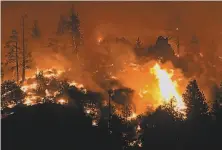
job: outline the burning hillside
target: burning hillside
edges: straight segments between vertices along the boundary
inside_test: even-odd
[[[140,114],[145,112],[147,108],[150,109],[156,108],[160,105],[167,103],[169,103],[171,99],[175,98],[175,105],[180,112],[185,107],[183,103],[180,90],[178,90],[180,87],[179,79],[175,79],[173,69],[170,74],[167,69],[161,68],[161,64],[157,63],[153,63],[146,65],[140,65],[131,63],[124,68],[125,72],[120,72],[114,76],[109,76],[110,80],[105,81],[107,82],[111,82],[115,81],[121,83],[122,87],[117,84],[111,84],[110,88],[114,90],[114,97],[112,97],[112,105],[116,105],[119,110],[116,111],[117,114],[122,115],[122,110],[127,105],[132,106],[132,112],[128,116],[130,120]],[[88,90],[83,86],[85,85],[77,83],[74,81],[70,81],[66,79],[66,75],[69,71],[53,69],[48,69],[41,71],[38,69],[36,73],[32,76],[27,78],[25,82],[21,85],[21,89],[24,93],[24,99],[18,102],[28,106],[33,105],[40,103],[44,103],[48,101],[64,105],[70,103],[70,96],[68,91],[70,87],[74,87],[83,94],[87,95]],[[88,105],[86,99],[86,103],[85,110],[86,114],[93,114],[97,116],[100,115],[95,105]],[[13,108],[16,105],[14,101],[7,100],[7,104],[3,105],[3,107]],[[98,99],[96,103],[102,103],[102,101],[107,101],[108,97],[107,98],[108,94],[102,91],[103,99]],[[3,98],[8,94],[6,92]],[[127,90],[128,86],[130,89]]]

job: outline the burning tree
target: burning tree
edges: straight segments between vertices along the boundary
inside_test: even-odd
[[[10,40],[6,42],[5,47],[9,49],[9,51],[6,56],[7,57],[6,64],[6,65],[10,64],[12,65],[10,69],[13,71],[15,70],[16,74],[16,80],[18,84],[19,78],[19,52],[20,48],[18,46],[18,34],[16,30],[12,30],[12,35],[10,36]]]
[[[187,108],[186,109],[187,118],[190,119],[196,119],[202,116],[204,116],[208,115],[208,111],[209,111],[204,94],[200,91],[198,86],[196,80],[191,80],[193,81],[190,81],[187,87],[186,91],[183,95],[183,98]]]

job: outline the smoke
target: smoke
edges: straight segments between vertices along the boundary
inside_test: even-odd
[[[115,96],[112,101],[120,105],[124,105],[130,103],[133,107],[134,111],[139,114],[145,112],[150,107],[154,108],[158,107],[161,103],[159,89],[155,76],[150,73],[150,69],[154,66],[156,62],[160,63],[162,68],[165,68],[169,72],[173,70],[173,75],[172,80],[177,81],[179,93],[182,94],[185,90],[188,81],[192,78],[198,78],[198,84],[204,92],[209,102],[212,98],[212,91],[208,88],[214,85],[216,81],[209,82],[208,77],[207,70],[202,70],[202,74],[198,73],[198,66],[195,66],[183,57],[178,58],[175,54],[168,40],[160,36],[155,43],[147,48],[146,47],[142,49],[141,53],[138,54],[135,49],[135,45],[129,40],[127,38],[111,36],[100,36],[103,40],[99,41],[95,40],[95,44],[81,46],[79,50],[78,57],[73,53],[72,48],[67,46],[70,44],[70,38],[67,36],[54,36],[53,46],[49,47],[47,44],[52,41],[39,41],[32,41],[31,46],[34,47],[32,50],[34,61],[36,66],[26,73],[28,77],[35,72],[37,68],[41,70],[50,68],[54,68],[66,71],[64,78],[81,83],[89,90],[99,92],[104,95],[104,99],[108,99],[108,95],[107,91],[110,89],[115,89]],[[37,46],[39,42],[42,44]]]
[[[131,103],[136,106],[136,112],[140,113],[145,111],[151,104],[155,107],[160,104],[157,81],[155,77],[149,73],[150,70],[157,61],[161,61],[161,66],[169,71],[174,70],[173,80],[178,81],[179,91],[183,93],[186,87],[187,81],[193,78],[197,79],[199,87],[205,94],[207,100],[211,101],[212,95],[211,87],[220,82],[222,76],[220,68],[221,63],[220,59],[215,59],[212,65],[208,62],[209,55],[203,52],[212,52],[204,40],[206,36],[201,36],[201,52],[205,55],[202,57],[198,56],[198,53],[191,56],[186,56],[185,52],[189,47],[189,43],[183,41],[189,41],[185,33],[189,29],[183,29],[183,35],[181,35],[181,42],[180,49],[182,53],[180,57],[175,56],[176,46],[175,42],[169,40],[158,36],[163,35],[167,35],[164,30],[166,23],[164,18],[170,17],[166,15],[161,18],[162,14],[168,14],[162,9],[166,9],[165,5],[161,5],[161,9],[157,9],[155,15],[151,13],[144,14],[143,9],[139,10],[141,16],[146,16],[142,19],[140,17],[126,17],[118,12],[114,17],[108,13],[104,15],[99,12],[95,12],[93,17],[89,17],[90,14],[84,10],[79,9],[80,13],[81,24],[86,34],[84,39],[85,43],[79,50],[79,58],[72,52],[70,35],[56,36],[54,33],[56,30],[60,12],[55,11],[51,12],[51,20],[43,15],[39,17],[40,29],[45,28],[41,31],[42,37],[38,40],[33,40],[29,39],[28,46],[28,50],[31,51],[35,64],[32,69],[27,71],[27,76],[31,76],[37,70],[52,68],[66,70],[66,74],[65,78],[81,83],[88,89],[92,91],[100,92],[104,95],[105,99],[108,99],[107,91],[110,89],[116,89],[118,93],[115,102],[122,105],[129,101]],[[143,43],[141,53],[135,52],[135,42],[139,35]],[[9,13],[3,13],[5,22],[8,18],[21,18],[13,16],[19,13],[13,13],[10,17],[4,16]],[[6,70],[5,78],[12,79],[11,72]],[[132,89],[132,93],[124,91],[123,93],[120,89]],[[208,27],[205,23],[200,25],[194,25],[203,28]],[[64,6],[63,13],[70,5]],[[53,26],[43,27],[52,22]],[[221,51],[218,51],[214,54],[220,56]],[[99,7],[94,4],[101,11],[104,7]],[[144,97],[140,97],[143,92],[146,93]],[[137,13],[134,11],[129,11],[125,14],[128,16],[128,12]],[[143,25],[138,22],[149,22]],[[143,8],[151,11],[152,8],[150,4],[149,9]],[[1,52],[3,57],[6,51]],[[49,7],[43,6],[47,11]],[[153,21],[149,18],[155,16]],[[30,13],[30,16],[35,16],[35,14]],[[7,34],[12,29],[7,29]],[[137,18],[133,22],[131,18]],[[195,11],[195,16],[196,14],[201,11]],[[15,24],[11,22],[10,27]],[[186,4],[186,9],[190,8]],[[188,21],[192,20],[185,17]],[[193,16],[188,14],[189,18]],[[214,16],[207,13],[206,15]],[[114,10],[110,8],[110,12]],[[84,4],[77,4],[81,6]],[[195,18],[194,21],[199,20]],[[195,55],[199,57],[192,57]],[[209,24],[211,21],[207,21]],[[16,22],[20,21],[17,19]]]

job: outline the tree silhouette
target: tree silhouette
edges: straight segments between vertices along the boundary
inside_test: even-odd
[[[26,53],[27,43],[25,41],[25,19],[27,16],[27,14],[26,14],[22,16],[22,61],[21,65],[22,69],[22,82],[26,81],[25,80],[25,75],[27,67],[26,69],[26,64],[27,60],[26,62],[27,59],[26,58],[27,54],[26,56],[27,51]]]
[[[183,98],[187,108],[186,109],[187,118],[190,119],[198,119],[199,117],[208,115],[209,111],[204,94],[200,91],[198,86],[196,80],[191,80],[188,85],[184,94],[183,93]]]
[[[136,43],[134,49],[135,53],[139,56],[140,56],[144,55],[144,51],[142,47],[142,43],[139,37],[138,38],[136,41]]]
[[[32,37],[35,38],[40,38],[41,35],[40,30],[38,25],[38,21],[36,20],[35,19],[32,27]]]
[[[3,82],[4,78],[4,69],[3,66],[4,68],[4,63],[2,61],[1,64],[1,84]]]
[[[68,19],[67,24],[67,28],[70,33],[71,33],[72,37],[73,50],[77,52],[79,45],[83,44],[82,43],[82,40],[83,36],[80,29],[80,22],[79,18],[78,13],[75,12],[73,6],[71,9],[71,13]]]
[[[65,30],[64,32],[66,25],[66,20],[64,16],[62,15],[60,15],[60,17],[57,29],[57,34],[60,35],[64,34]]]
[[[57,29],[57,35],[69,35],[71,38],[71,42],[72,40],[71,46],[73,50],[73,52],[76,52],[78,58],[78,50],[79,46],[83,44],[83,34],[80,27],[80,21],[78,13],[75,11],[73,5],[72,8],[70,10],[70,14],[67,16],[60,15],[60,17]],[[53,46],[56,49],[60,48],[59,47],[58,42],[51,42],[54,40],[51,40],[49,46]],[[63,45],[66,47],[66,44]]]
[[[159,36],[156,41],[155,45],[151,46],[147,49],[147,53],[146,55],[151,58],[155,60],[158,60],[162,62],[163,63],[167,61],[167,60],[171,60],[171,61],[175,59],[175,55],[173,50],[171,46],[168,42],[168,38],[165,38],[161,36]]]
[[[143,148],[144,150],[149,148],[152,149],[163,149],[163,144],[165,149],[174,149],[175,146],[179,145],[182,141],[182,139],[180,139],[180,134],[179,127],[181,127],[182,123],[181,119],[177,118],[172,112],[174,110],[170,110],[168,106],[160,106],[152,113],[147,116],[143,116],[141,123],[141,125],[143,132],[141,135],[141,139],[143,144]],[[178,141],[176,142],[173,141]]]
[[[10,37],[9,41],[6,42],[5,47],[9,49],[9,51],[6,56],[7,57],[6,64],[6,65],[10,64],[12,65],[10,69],[13,71],[15,70],[16,74],[16,80],[18,84],[19,80],[19,52],[20,48],[18,46],[18,34],[16,30],[12,30],[12,35]]]
[[[138,38],[136,41],[135,49],[136,47],[136,49],[140,49],[142,47],[142,43],[139,37]]]
[[[27,44],[25,44],[26,49],[25,54],[24,53],[22,60],[23,58],[23,61],[19,63],[19,65],[20,67],[25,69],[22,73],[23,75],[24,81],[25,79],[25,72],[24,71],[25,71],[32,68],[34,64],[32,56],[32,52],[31,51],[27,51],[28,47],[27,49]],[[19,53],[20,55],[22,54],[20,53]]]
[[[199,45],[200,43],[198,37],[195,35],[193,35],[190,41],[190,46],[188,50],[187,48],[187,55],[194,57],[200,56],[199,55],[199,51],[200,53],[199,49]]]

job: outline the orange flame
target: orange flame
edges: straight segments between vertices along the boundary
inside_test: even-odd
[[[169,73],[165,70],[161,69],[160,65],[157,62],[152,69],[151,67],[151,73],[153,73],[155,75],[158,80],[159,84],[160,95],[163,101],[168,102],[174,97],[175,97],[176,101],[176,108],[179,110],[181,110],[185,108],[185,105],[182,99],[182,98],[181,94],[177,91],[177,83],[176,81],[172,81],[173,71],[171,74]]]

